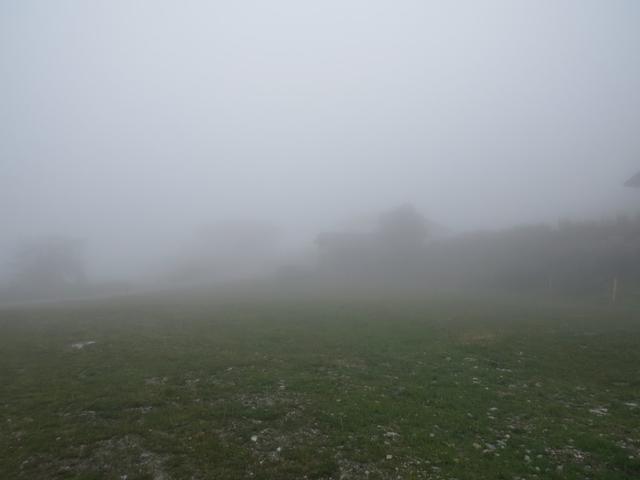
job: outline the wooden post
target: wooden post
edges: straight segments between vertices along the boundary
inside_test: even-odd
[[[612,303],[616,304],[618,285],[618,278],[617,276],[613,278],[613,282],[611,294],[611,299]]]

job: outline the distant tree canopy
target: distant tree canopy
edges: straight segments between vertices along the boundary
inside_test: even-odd
[[[604,292],[615,276],[627,283],[640,285],[640,217],[632,218],[622,216],[611,220],[577,222],[563,221],[554,227],[545,225],[519,227],[501,231],[468,234],[435,244],[429,249],[426,272],[429,276],[449,279],[456,284],[493,286],[500,289],[523,290],[550,290],[573,293]]]
[[[638,172],[630,178],[624,183],[624,186],[632,188],[640,188],[640,172]]]
[[[335,232],[320,234],[315,241],[319,251],[321,266],[338,273],[347,273],[351,275],[377,275],[384,271],[388,274],[412,269],[411,260],[420,254],[424,248],[429,235],[429,223],[412,205],[406,204],[380,214],[373,230],[366,232]]]
[[[85,241],[63,237],[47,237],[33,240],[22,245],[17,249],[11,264],[13,271],[13,285],[17,288],[42,292],[59,290],[71,286],[78,286],[86,283],[86,274],[84,257]]]
[[[392,247],[400,249],[413,248],[418,248],[424,246],[430,232],[429,224],[425,217],[417,211],[413,205],[405,204],[386,212],[382,213],[379,217],[379,225],[377,233],[381,240]]]
[[[635,285],[640,291],[640,216],[634,218],[623,216],[608,220],[579,222],[563,221],[554,226],[546,225],[529,225],[497,231],[477,232],[435,240],[430,237],[431,224],[411,206],[405,205],[381,214],[375,229],[367,232],[337,232],[322,234],[317,239],[320,270],[331,275],[359,281],[383,281],[390,285],[400,285],[404,282],[424,287],[447,288],[487,288],[517,291],[552,291],[570,293],[605,292],[615,277],[630,289]]]

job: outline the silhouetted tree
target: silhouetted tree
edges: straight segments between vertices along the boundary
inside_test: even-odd
[[[425,217],[417,211],[413,205],[409,204],[405,204],[379,215],[379,225],[377,234],[381,240],[387,243],[394,248],[402,249],[419,247],[424,245],[429,235],[429,224]]]
[[[85,245],[83,241],[64,237],[47,237],[28,242],[18,248],[12,262],[14,276],[13,280],[14,286],[26,290],[38,291],[38,292],[59,290],[69,286],[78,286],[86,283],[86,276],[84,256]]]
[[[423,259],[424,249],[429,233],[429,223],[412,205],[406,204],[380,214],[373,230],[365,232],[336,232],[320,234],[316,239],[321,265],[327,272],[358,277],[376,278],[388,277],[401,278],[414,277]]]

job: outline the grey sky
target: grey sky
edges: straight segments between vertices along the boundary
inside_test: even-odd
[[[601,0],[484,1],[364,0],[311,2],[298,0],[246,1],[17,1],[0,3],[0,213],[3,219],[2,248],[24,236],[61,232],[84,237],[112,255],[158,255],[173,242],[188,237],[196,226],[221,218],[270,219],[302,238],[360,212],[376,211],[409,200],[437,221],[458,229],[491,227],[570,216],[600,215],[640,205],[638,193],[619,186],[640,164],[640,2]]]

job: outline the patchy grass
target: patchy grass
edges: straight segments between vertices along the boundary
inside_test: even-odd
[[[230,299],[222,300],[144,300],[0,311],[0,477],[10,479],[275,479],[481,479],[548,478],[567,479],[640,479],[640,311],[584,306],[559,306],[479,301],[434,300]]]

